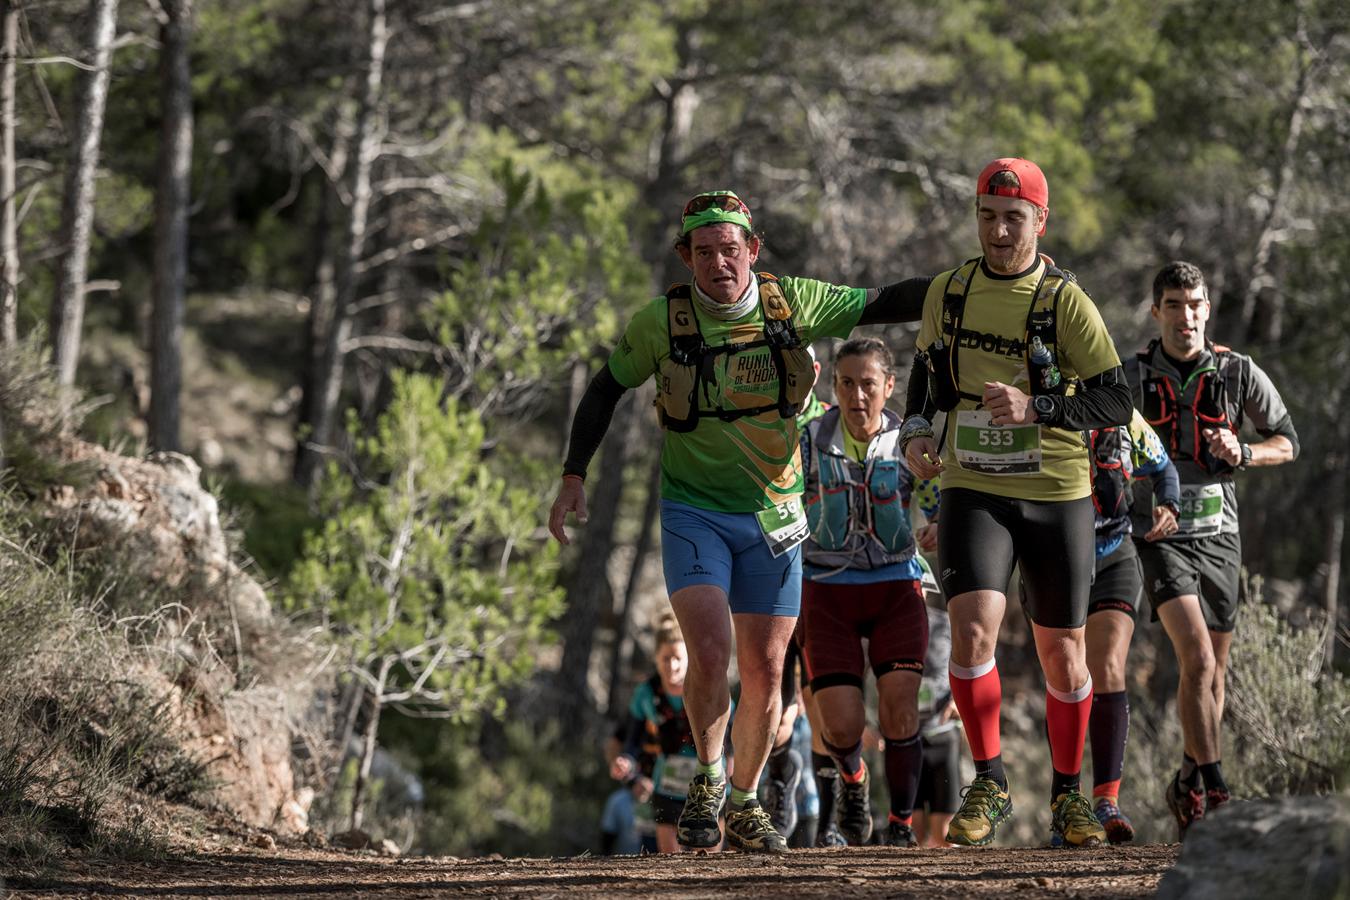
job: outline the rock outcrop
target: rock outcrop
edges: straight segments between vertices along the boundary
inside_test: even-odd
[[[80,550],[105,549],[135,568],[135,578],[163,597],[174,613],[162,618],[154,639],[164,663],[136,674],[156,696],[168,697],[168,707],[185,748],[202,763],[213,787],[209,801],[249,825],[303,833],[309,798],[297,796],[292,760],[293,723],[313,692],[297,669],[306,661],[289,656],[289,667],[274,664],[292,651],[268,646],[282,629],[261,586],[232,560],[215,498],[200,485],[201,468],[189,457],[175,453],[156,453],[145,459],[127,458],[86,442],[67,442],[61,447],[65,460],[97,474],[89,483],[50,489],[47,499],[54,515],[65,521]],[[237,677],[246,659],[252,672],[246,684]],[[271,653],[271,671],[257,660]]]
[[[1232,802],[1190,828],[1176,866],[1162,878],[1157,896],[1162,900],[1231,900],[1238,897],[1325,898],[1350,898],[1350,796],[1335,795]]]

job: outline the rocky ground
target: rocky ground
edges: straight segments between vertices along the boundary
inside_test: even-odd
[[[75,864],[43,879],[10,879],[8,897],[128,896],[179,897],[330,897],[338,894],[380,898],[469,897],[757,897],[991,897],[1008,898],[1071,897],[1116,898],[1152,896],[1177,857],[1178,845],[1157,845],[1077,851],[1038,849],[984,849],[899,851],[878,847],[799,851],[777,858],[738,854],[550,859],[381,858],[376,856],[305,849],[204,851],[189,857],[153,863]]]

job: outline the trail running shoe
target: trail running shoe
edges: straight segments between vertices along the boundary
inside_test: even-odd
[[[1205,814],[1208,815],[1214,813],[1219,808],[1230,802],[1230,792],[1226,790],[1210,789],[1205,792]]]
[[[816,847],[843,847],[849,844],[839,830],[838,825],[832,822],[822,831],[818,835],[815,844]]]
[[[1177,823],[1178,829],[1178,841],[1183,841],[1187,830],[1193,823],[1203,818],[1205,813],[1205,794],[1199,789],[1185,789],[1179,784],[1179,772],[1165,790],[1165,800]]]
[[[800,754],[795,750],[790,749],[783,754],[778,765],[772,767],[779,771],[770,771],[762,795],[762,802],[778,832],[784,835],[791,835],[796,828],[798,820],[798,813],[796,797],[798,787],[802,774],[802,763]]]
[[[839,815],[839,830],[849,845],[855,846],[864,845],[870,840],[873,829],[873,820],[870,805],[870,774],[864,766],[862,780],[851,784],[840,777],[841,797]]]
[[[911,827],[900,822],[890,821],[887,827],[884,843],[889,846],[904,848],[914,848],[919,845]]]
[[[1051,804],[1052,818],[1051,822],[1052,846],[1091,847],[1105,843],[1107,838],[1102,825],[1098,820],[1087,798],[1078,791],[1070,791],[1059,795]]]
[[[784,853],[788,848],[786,839],[776,830],[768,814],[760,805],[758,800],[747,800],[743,807],[729,811],[726,823],[727,839],[731,846],[738,850],[751,852]]]
[[[712,848],[721,844],[722,836],[718,821],[726,789],[726,782],[714,782],[708,775],[700,773],[690,783],[684,806],[677,822],[677,840],[683,846],[696,849]]]
[[[962,789],[963,803],[948,827],[946,840],[951,843],[969,846],[984,846],[993,841],[998,825],[1012,817],[1012,804],[1009,792],[992,779],[977,777],[970,785]]]
[[[1134,837],[1134,830],[1131,822],[1116,805],[1108,797],[1101,797],[1096,801],[1095,814],[1106,834],[1110,844],[1115,845],[1131,842]]]

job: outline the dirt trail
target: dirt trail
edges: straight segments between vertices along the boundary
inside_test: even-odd
[[[6,897],[122,896],[149,897],[280,897],[291,898],[349,896],[384,898],[469,897],[584,898],[621,897],[686,898],[707,897],[977,897],[1022,898],[1089,896],[1094,898],[1151,896],[1176,859],[1178,844],[1079,851],[1019,849],[897,851],[879,847],[797,851],[779,858],[734,854],[677,857],[538,859],[381,858],[310,850],[280,850],[266,854],[243,851],[201,854],[192,858],[151,864],[84,864],[40,882],[9,882]]]

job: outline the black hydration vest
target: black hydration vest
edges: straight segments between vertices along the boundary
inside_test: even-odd
[[[1158,433],[1173,460],[1191,460],[1212,475],[1230,474],[1235,467],[1211,453],[1201,431],[1206,428],[1228,428],[1236,433],[1241,424],[1240,409],[1232,406],[1228,389],[1229,377],[1241,378],[1240,362],[1227,346],[1208,344],[1214,362],[1212,366],[1197,367],[1181,385],[1179,394],[1172,380],[1154,365],[1155,354],[1161,351],[1161,340],[1155,339],[1137,356],[1140,372],[1142,401],[1140,410],[1146,420]],[[1232,366],[1240,366],[1235,373]]]
[[[1035,290],[1027,313],[1023,347],[1032,396],[1044,394],[1063,394],[1068,389],[1058,365],[1056,323],[1059,299],[1065,285],[1077,280],[1072,273],[1054,266],[1046,256],[1046,268]],[[929,386],[930,398],[939,411],[950,412],[963,399],[981,402],[983,398],[960,390],[958,357],[965,306],[973,278],[982,258],[973,258],[952,272],[944,288],[941,335],[930,347],[923,351],[930,373]]]

